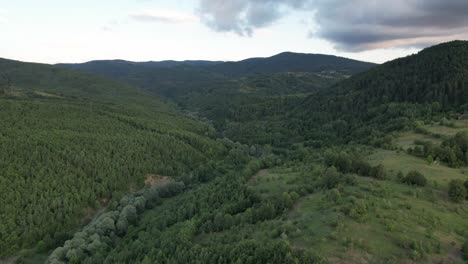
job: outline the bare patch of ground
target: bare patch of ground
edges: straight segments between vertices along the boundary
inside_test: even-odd
[[[163,176],[154,174],[147,174],[144,181],[145,185],[154,186],[165,184],[172,182],[172,180],[171,178],[167,176]]]
[[[40,96],[47,97],[56,98],[60,98],[62,97],[54,94],[48,93],[41,91],[34,91],[35,94]]]

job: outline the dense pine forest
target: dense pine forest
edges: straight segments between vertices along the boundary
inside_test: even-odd
[[[285,53],[269,58],[230,63],[201,61],[146,63],[107,61],[71,65],[63,64],[53,66],[0,60],[0,147],[0,214],[5,221],[0,221],[0,256],[22,263],[462,263],[468,259],[468,175],[468,123],[466,116],[468,77],[468,41],[455,41],[428,48],[414,55],[377,65],[330,56]]]

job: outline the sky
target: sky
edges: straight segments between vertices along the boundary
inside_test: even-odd
[[[24,61],[45,63],[78,62],[107,59],[121,59],[135,61],[184,60],[212,60],[235,61],[253,57],[268,57],[284,51],[327,54],[380,63],[417,52],[427,46],[456,39],[468,40],[468,0],[233,0],[166,0],[0,0],[0,57]]]

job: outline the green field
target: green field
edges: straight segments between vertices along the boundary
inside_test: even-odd
[[[395,175],[401,170],[404,174],[415,170],[420,172],[427,177],[427,178],[432,185],[436,182],[440,186],[446,187],[449,181],[455,179],[468,179],[468,170],[465,168],[450,168],[440,164],[433,163],[429,164],[427,161],[410,155],[403,152],[399,152],[384,150],[378,150],[368,157],[369,161],[373,164],[382,164],[387,168],[390,174]]]
[[[415,142],[416,140],[420,140],[429,141],[435,144],[440,144],[442,141],[442,139],[433,137],[434,136],[420,134],[410,131],[406,131],[408,132],[402,132],[396,140],[396,145],[404,150],[406,150],[409,148],[415,147],[416,146]]]
[[[466,131],[468,131],[468,120],[450,120],[449,123],[453,124],[450,126],[438,125],[440,124],[434,125],[430,125],[426,126],[426,129],[431,133],[432,133],[444,136],[452,136],[459,132]]]
[[[368,158],[372,164],[383,164],[390,176],[389,180],[378,180],[366,177],[354,176],[357,182],[353,185],[340,185],[337,189],[327,190],[318,189],[311,193],[300,197],[291,209],[275,220],[266,221],[261,224],[240,227],[214,235],[225,237],[237,233],[246,234],[247,237],[259,240],[266,239],[272,234],[279,240],[286,240],[291,247],[310,251],[332,263],[440,263],[462,263],[461,245],[468,230],[468,203],[456,204],[449,201],[447,195],[447,182],[452,179],[467,179],[460,169],[449,168],[441,165],[429,164],[425,161],[407,154],[384,150],[375,150]],[[314,169],[315,173],[304,173],[304,167],[292,169],[276,168],[261,171],[250,180],[248,185],[262,196],[281,194],[298,188],[301,182],[319,182],[321,166],[317,165]],[[401,171],[405,173],[412,170],[421,171],[430,181],[429,187],[414,187],[399,183],[392,176]],[[202,240],[212,239],[211,235],[201,237]],[[352,213],[347,212],[347,208],[352,208]]]

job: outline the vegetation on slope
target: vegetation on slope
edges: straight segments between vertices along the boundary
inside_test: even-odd
[[[351,75],[360,72],[367,70],[376,65],[374,64],[330,55],[314,54],[305,54],[288,52],[284,52],[268,58],[252,58],[237,62],[228,62],[208,67],[210,70],[227,76],[236,77],[246,76],[256,74],[268,74],[286,72],[312,72],[333,71]]]
[[[1,60],[0,71],[6,81],[0,85],[0,118],[2,125],[0,129],[0,193],[1,198],[0,213],[3,219],[0,224],[0,256],[9,256],[21,249],[35,246],[41,240],[45,248],[54,247],[68,237],[69,233],[92,216],[93,212],[106,205],[107,201],[123,192],[142,187],[146,175],[155,174],[189,178],[196,182],[203,178],[203,167],[224,154],[228,149],[212,138],[214,132],[209,126],[183,117],[170,107],[151,97],[145,96],[133,88],[86,74],[45,65],[30,64]]]
[[[443,130],[434,123],[451,124],[450,118],[463,116],[465,102],[447,100],[447,105],[430,95],[421,100],[411,97],[412,93],[431,94],[431,89],[442,91],[450,99],[451,89],[441,90],[444,84],[464,82],[467,68],[454,54],[464,57],[465,42],[453,42],[425,50],[418,55],[388,63],[339,83],[343,73],[284,73],[233,79],[205,79],[205,85],[195,82],[190,93],[181,93],[173,97],[185,107],[213,120],[220,133],[251,145],[234,143],[229,140],[215,141],[210,137],[213,131],[198,122],[183,126],[188,119],[175,115],[169,110],[150,112],[131,103],[115,106],[110,112],[133,127],[120,134],[123,141],[132,139],[136,128],[141,134],[142,145],[160,131],[161,137],[176,136],[169,152],[160,153],[162,143],[149,143],[152,148],[136,149],[136,160],[152,159],[159,153],[169,158],[155,161],[169,170],[158,171],[159,166],[138,162],[118,154],[97,153],[91,160],[105,165],[102,174],[115,164],[137,164],[130,170],[111,180],[113,184],[121,182],[129,183],[134,176],[139,178],[124,197],[113,190],[110,210],[71,237],[49,255],[48,262],[103,263],[130,262],[155,263],[312,263],[325,261],[370,263],[383,262],[459,262],[466,251],[467,222],[466,179],[463,169],[451,168],[434,152],[419,152],[432,155],[432,161],[425,155],[416,155],[410,150],[422,145],[407,141],[409,136],[415,140],[428,139],[456,153],[457,166],[465,166],[466,142],[464,134],[441,137],[425,132],[424,128]],[[132,192],[140,187],[148,170],[183,181],[185,190],[160,199],[159,192],[153,204],[151,187]],[[447,66],[457,74],[431,80],[432,72],[446,71]],[[100,157],[117,155],[119,159],[101,162]],[[436,64],[432,60],[449,58],[447,63]],[[407,81],[408,93],[398,89]],[[47,97],[36,101],[65,99]],[[165,114],[172,116],[165,121],[159,122]],[[435,86],[425,85],[427,77]],[[398,138],[403,130],[405,139]],[[118,125],[111,124],[106,131]]]

